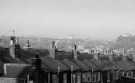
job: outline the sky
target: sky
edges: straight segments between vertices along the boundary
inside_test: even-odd
[[[0,35],[9,35],[11,34],[13,29],[16,31],[16,35],[21,36],[29,36],[50,37],[56,37],[60,38],[72,36],[75,37],[88,38],[99,39],[103,39],[107,40],[110,39],[114,39],[118,36],[125,33],[130,33],[134,34],[135,32],[135,0],[0,0]]]

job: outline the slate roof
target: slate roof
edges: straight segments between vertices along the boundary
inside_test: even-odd
[[[91,66],[93,70],[93,71],[97,71],[102,70],[102,66],[99,60],[92,59],[88,60],[89,62],[89,64],[90,62],[92,66]]]
[[[89,70],[94,71],[98,71],[102,69],[101,65],[102,66],[99,62],[98,62],[95,60],[90,59],[86,59],[82,61],[89,67]]]
[[[135,70],[135,63],[127,60],[120,60],[122,61],[117,61],[116,64],[120,66],[121,70],[127,71],[131,70]]]
[[[103,66],[102,70],[105,71],[115,70],[120,69],[119,65],[118,65],[115,63],[111,61],[106,61],[102,62],[102,68]]]
[[[90,70],[96,66],[94,65],[93,64],[88,61],[90,60],[84,59],[83,62],[89,67],[89,71]]]
[[[71,71],[71,65],[73,67],[72,70],[72,71],[76,71],[80,70],[80,67],[74,63],[70,60],[66,59],[62,60],[62,62],[70,68]]]
[[[77,60],[74,60],[72,61],[80,67],[80,70],[85,71],[89,71],[89,67],[82,61],[75,59]]]
[[[20,72],[21,73],[22,72],[24,68],[30,66],[26,64],[21,64],[11,63],[7,63],[6,68],[5,72],[6,70],[6,74],[3,76],[7,77],[11,77],[14,78],[18,76]]]
[[[22,60],[26,65],[26,63],[30,64],[31,62],[31,57],[32,59],[37,52],[40,56],[42,60],[42,66],[46,72],[55,72],[55,73],[59,71],[62,72],[66,71],[70,71],[71,69],[71,65],[74,72],[75,71],[87,71],[91,70],[96,71],[100,71],[117,70],[122,70],[124,71],[135,70],[135,62],[127,60],[121,60],[113,61],[102,59],[101,61],[100,59],[98,60],[92,59],[92,56],[87,54],[86,55],[84,54],[80,54],[77,60],[73,59],[73,57],[72,53],[68,52],[65,53],[65,55],[63,51],[61,55],[59,51],[59,53],[56,53],[56,59],[54,59],[48,56],[47,54],[48,54],[46,50],[44,53],[44,50],[40,51],[41,50],[34,50],[30,49],[32,50],[20,50],[20,54],[18,59],[20,59],[20,63]],[[0,51],[1,54],[1,51],[3,55],[4,52],[5,56],[0,54],[0,60],[2,63],[3,64],[7,62],[12,63],[19,63],[19,61],[17,61],[11,58],[8,53],[8,49],[4,49]],[[9,66],[8,74],[6,75],[16,77],[17,73],[16,75],[17,72],[20,73],[23,68],[24,67],[14,66]],[[16,73],[15,71],[11,72],[12,70],[17,69],[18,67],[18,69]],[[2,68],[0,68],[0,72],[3,72]],[[14,73],[16,74],[13,74]]]
[[[18,61],[12,58],[9,54],[9,49],[8,48],[4,48],[0,47],[0,61],[4,63],[17,63]]]
[[[79,60],[90,59],[94,58],[93,57],[93,55],[86,53],[80,53],[78,57]]]
[[[68,71],[69,69],[69,68],[58,60],[56,60],[50,57],[46,56],[42,58],[41,57],[43,65],[46,66],[47,66],[47,67],[50,71],[51,72],[65,71]],[[58,68],[59,66],[59,70]]]

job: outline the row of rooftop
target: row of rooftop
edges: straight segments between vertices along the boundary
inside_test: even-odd
[[[70,71],[75,72],[91,72],[95,72],[114,71],[120,71],[125,73],[125,76],[129,76],[130,77],[129,73],[130,73],[135,70],[135,62],[134,62],[132,57],[126,56],[123,55],[125,54],[121,54],[118,56],[115,54],[110,54],[113,56],[100,56],[103,54],[97,53],[90,54],[86,53],[81,53],[77,51],[77,45],[75,44],[71,52],[60,51],[60,50],[56,48],[54,40],[52,43],[49,50],[41,49],[35,49],[31,48],[29,44],[27,49],[22,49],[18,43],[16,41],[16,37],[14,36],[12,36],[10,42],[10,47],[8,48],[0,48],[0,73],[1,77],[18,78],[16,77],[20,76],[27,66],[31,68],[33,68],[29,66],[33,65],[33,62],[35,55],[39,55],[39,56],[41,59],[41,61],[39,61],[40,65],[37,65],[42,67],[43,71],[48,72],[46,73],[53,73],[57,74],[57,73]],[[132,77],[134,77],[132,73],[131,76]],[[27,67],[26,69],[28,70]],[[46,74],[48,75],[50,74]],[[70,81],[69,83],[71,83]]]
[[[56,62],[57,65],[52,67],[56,67],[49,70],[55,69],[56,71],[59,63],[68,63],[69,68],[66,68],[69,69],[73,65],[73,68],[79,70],[77,69],[89,70],[93,68],[94,70],[98,70],[98,69],[102,70],[107,69],[111,69],[117,67],[119,69],[128,70],[134,68],[134,61],[132,59],[134,58],[127,56],[123,56],[124,54],[119,55],[121,56],[115,56],[115,54],[110,54],[113,56],[99,56],[102,54],[98,53],[89,54],[87,53],[81,53],[77,51],[77,46],[78,45],[74,44],[74,48],[73,48],[72,52],[59,51],[56,47],[55,42],[53,41],[51,46],[49,50],[50,51],[43,49],[33,49],[30,47],[30,43],[28,41],[28,49],[22,49],[16,41],[16,37],[15,36],[11,36],[10,47],[8,49],[4,49],[8,51],[1,51],[2,57],[5,57],[5,54],[11,58],[13,58],[8,62],[15,62],[30,63],[30,59],[36,54],[40,55],[40,56],[42,59],[43,63],[47,65],[47,66],[51,66],[55,64],[56,63],[51,62],[54,60],[54,62]],[[61,70],[65,70],[62,68],[65,68],[66,69],[65,67],[61,67],[60,66]],[[78,64],[80,66],[78,67],[73,64]],[[125,65],[125,64],[128,64],[126,68]],[[48,64],[48,65],[46,64],[47,62]],[[52,64],[52,65],[49,64],[53,63]],[[4,58],[3,60],[5,60]],[[5,52],[7,53],[4,53]]]

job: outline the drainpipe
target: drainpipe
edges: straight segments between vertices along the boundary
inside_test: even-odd
[[[107,75],[107,83],[110,83],[110,72],[108,70]]]
[[[103,83],[103,73],[102,71],[100,78],[101,76],[101,83]]]
[[[71,65],[70,69],[71,67],[71,83],[73,83],[73,65]]]
[[[91,74],[91,66],[89,66],[89,74]],[[92,75],[90,79],[91,79],[90,83],[92,80]]]
[[[61,78],[60,73],[60,65],[59,63],[57,69],[58,67],[57,75],[58,73],[58,82],[60,83],[61,79],[59,78]]]
[[[51,76],[49,71],[48,74],[48,83],[50,83],[50,76]]]
[[[92,76],[91,74],[92,78],[92,83],[94,82],[93,79],[94,75],[93,74],[93,66],[92,68]]]

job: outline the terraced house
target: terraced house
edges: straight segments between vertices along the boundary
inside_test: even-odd
[[[98,53],[99,54],[94,54],[80,53],[77,51],[77,47],[76,43],[73,47],[73,50],[70,52],[60,51],[56,48],[54,40],[49,50],[41,49],[35,49],[31,48],[23,49],[20,47],[19,43],[16,42],[16,37],[12,35],[11,40],[10,47],[8,48],[0,48],[0,75],[0,83],[131,83],[135,82],[135,63],[132,59],[127,56],[119,55],[121,56],[115,56],[114,54],[106,56],[102,56]]]

